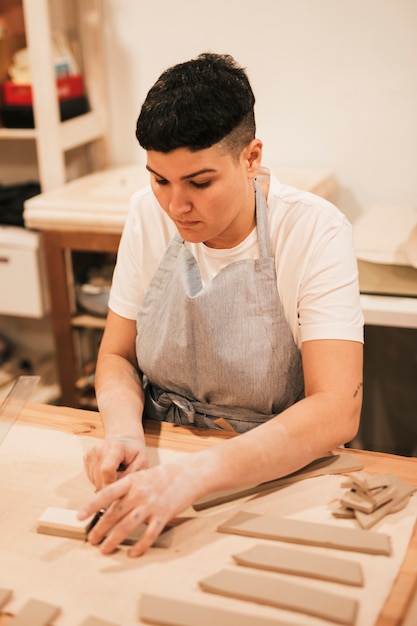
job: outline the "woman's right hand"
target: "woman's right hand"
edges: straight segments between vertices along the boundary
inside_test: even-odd
[[[139,470],[148,468],[149,465],[145,443],[141,440],[122,436],[118,437],[113,436],[105,439],[104,441],[92,447],[84,456],[84,464],[86,473],[89,479],[95,487],[97,491],[126,475]]]

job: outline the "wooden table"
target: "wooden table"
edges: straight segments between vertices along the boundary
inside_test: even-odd
[[[43,428],[54,429],[73,434],[87,436],[100,437],[104,434],[101,421],[98,413],[86,410],[26,403],[16,423]],[[413,535],[403,564],[389,596],[378,619],[376,626],[392,626],[401,624],[417,583],[417,531],[414,527]],[[166,423],[147,422],[145,431],[147,444],[153,447],[163,447],[181,451],[194,451],[211,445],[223,438],[227,438],[234,435],[230,433],[173,426]],[[408,484],[417,485],[417,459],[360,450],[344,449],[337,452],[352,454],[362,462],[365,471],[375,474],[382,473],[393,473]],[[4,614],[0,618],[0,626],[7,624],[11,618]]]

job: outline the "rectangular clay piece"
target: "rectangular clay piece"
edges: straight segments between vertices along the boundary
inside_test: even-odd
[[[397,487],[393,485],[378,489],[368,492],[363,492],[361,491],[357,492],[352,490],[345,493],[341,500],[342,505],[346,507],[361,511],[365,513],[370,514],[380,506],[393,499],[397,491]]]
[[[8,622],[9,626],[49,626],[51,622],[60,612],[60,608],[56,606],[34,599],[29,599],[20,611]]]
[[[375,504],[366,497],[353,491],[349,491],[344,494],[340,500],[341,504],[346,507],[362,511],[365,513],[370,513],[376,508]]]
[[[147,623],[169,626],[209,626],[254,626],[255,622],[257,626],[292,626],[287,622],[258,616],[254,617],[246,613],[213,607],[190,601],[180,600],[148,594],[143,594],[141,598],[139,613],[140,620]]]
[[[83,521],[77,520],[77,510],[53,507],[49,507],[43,511],[42,515],[38,518],[36,528],[38,533],[48,534],[84,540],[86,539],[87,529],[92,518]]]
[[[278,546],[259,544],[241,553],[232,556],[238,564],[256,568],[331,581],[356,586],[363,586],[364,582],[362,570],[360,563],[351,560]]]
[[[395,485],[391,485],[384,488],[372,490],[369,491],[368,494],[369,499],[374,503],[376,508],[384,504],[389,501],[395,497],[397,491],[397,487]]]
[[[193,508],[198,511],[234,500],[256,494],[261,492],[275,489],[285,485],[300,481],[305,478],[310,478],[316,476],[336,474],[362,469],[362,464],[355,459],[352,455],[346,454],[340,454],[338,455],[330,455],[316,460],[296,472],[280,478],[243,489],[234,489],[213,493],[203,497],[193,504]]]
[[[234,571],[223,570],[199,582],[203,590],[218,594],[277,607],[283,609],[299,612],[326,619],[340,624],[353,625],[358,609],[358,600],[349,597],[328,592],[264,575],[243,573]]]
[[[339,527],[335,525],[307,522],[302,520],[254,514],[240,511],[233,518],[220,525],[217,530],[221,532],[313,545],[372,554],[391,555],[390,539],[388,535],[355,528]]]
[[[414,493],[416,487],[402,483],[404,484],[397,484],[395,497],[388,502],[384,504],[368,515],[360,511],[355,511],[355,516],[362,528],[367,529],[374,525],[389,513],[400,509],[402,504],[406,505],[409,497]]]
[[[3,588],[0,588],[0,610],[6,605],[11,598],[12,596],[12,590]]]
[[[82,540],[87,540],[87,531],[90,523],[93,516],[83,521],[77,520],[77,510],[73,509],[67,509],[56,507],[47,507],[37,520],[36,529],[38,533],[70,538]],[[146,528],[146,524],[141,524],[121,543],[124,545],[131,545],[137,542]],[[156,547],[169,547],[169,543],[170,539],[163,532],[170,529],[168,525],[157,539],[153,545]]]

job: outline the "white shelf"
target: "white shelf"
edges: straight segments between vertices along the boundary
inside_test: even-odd
[[[38,134],[36,129],[16,129],[10,128],[0,127],[0,140],[4,139],[15,140],[34,140],[37,138]]]
[[[60,124],[60,141],[62,150],[66,151],[76,147],[102,138],[105,132],[103,121],[97,112],[92,111],[65,121]]]

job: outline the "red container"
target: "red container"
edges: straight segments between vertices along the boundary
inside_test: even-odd
[[[7,106],[32,106],[32,87],[30,84],[24,85],[20,84],[16,84],[11,81],[5,81],[2,85],[3,104]],[[84,96],[84,84],[82,75],[77,75],[58,78],[56,82],[59,102]]]

